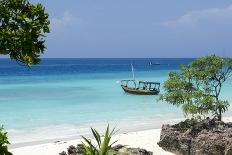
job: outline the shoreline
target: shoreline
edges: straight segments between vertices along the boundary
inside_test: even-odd
[[[92,127],[96,129],[102,134],[105,130],[107,124],[110,124],[110,128],[116,127],[116,129],[120,129],[119,130],[116,135],[124,134],[126,133],[143,131],[156,129],[160,129],[162,126],[162,124],[173,124],[181,120],[180,118],[176,119],[170,119],[159,121],[152,119],[147,120],[131,121],[112,122],[108,123],[104,122],[104,123],[88,125],[80,126],[70,126],[70,128],[68,128],[48,127],[49,130],[42,128],[31,133],[29,133],[25,135],[21,133],[16,133],[18,134],[16,139],[20,139],[22,141],[15,141],[14,136],[13,138],[9,136],[10,142],[9,148],[12,149],[29,146],[39,145],[49,143],[53,143],[59,141],[70,141],[74,140],[79,139],[82,137],[80,136],[90,137],[92,136],[90,127],[91,128]],[[50,135],[53,134],[55,135]],[[32,137],[35,136],[37,137]]]
[[[9,149],[15,149],[24,147],[28,147],[33,146],[46,144],[51,143],[57,143],[61,142],[70,141],[80,140],[81,138],[81,136],[88,137],[86,138],[91,138],[92,136],[92,134],[90,133],[88,134],[82,135],[78,135],[70,137],[66,137],[56,138],[44,140],[36,141],[24,142],[20,143],[12,144],[9,145]],[[131,133],[141,132],[145,131],[154,130],[160,130],[160,128],[147,128],[143,129],[136,129],[128,131],[120,132],[116,133],[115,136]],[[90,129],[89,130],[91,133]]]
[[[68,128],[63,128],[57,129],[59,128],[52,128],[48,130],[51,132],[43,131],[43,129],[40,129],[32,134],[33,135],[38,134],[37,136],[41,139],[37,139],[33,137],[30,137],[31,135],[30,133],[28,138],[27,135],[21,135],[21,133],[17,133],[19,134],[18,139],[20,138],[23,139],[21,138],[31,139],[26,141],[15,142],[13,138],[9,136],[9,139],[11,143],[9,146],[10,149],[12,149],[29,146],[37,145],[56,142],[59,141],[69,141],[82,138],[80,136],[91,137],[91,132],[90,128],[92,127],[96,129],[101,133],[104,132],[106,127],[108,123],[101,123],[103,124],[95,124],[87,126],[72,126],[71,131],[74,131],[70,134],[66,134],[66,130],[70,129]],[[151,121],[154,119],[152,119],[148,121],[147,120],[140,123],[132,121],[128,121],[121,123],[119,127],[118,124],[116,125],[112,123],[109,123],[110,124],[110,128],[117,127],[115,128],[120,130],[117,133],[117,135],[126,133],[143,131],[155,129],[159,129],[161,128],[163,124],[174,124],[182,120],[184,118],[177,118],[175,119],[163,120],[158,123],[157,121]],[[232,117],[228,117],[226,115],[223,119],[223,121],[227,122],[232,121]],[[52,131],[53,132],[57,133],[49,137],[49,133],[50,135]],[[10,133],[9,130],[8,133]]]
[[[127,145],[128,147],[141,148],[145,149],[152,152],[156,155],[172,155],[174,154],[165,151],[157,145],[157,143],[160,139],[160,133],[161,129],[159,128],[152,128],[148,129],[134,129],[134,131],[124,131],[117,134],[113,136],[112,141],[118,140],[117,144]],[[32,151],[34,155],[58,155],[60,152],[68,150],[67,149],[70,145],[74,145],[74,146],[81,143],[81,139],[80,134],[78,137],[74,137],[63,139],[59,138],[51,140],[39,142],[28,142],[27,145],[23,144],[24,143],[19,144],[15,144],[15,146],[11,145],[9,146],[9,150],[15,155],[31,155]],[[224,116],[223,121],[227,122],[231,122],[232,121],[232,117],[225,117]],[[91,134],[87,134],[89,135],[84,135],[88,138],[93,138]],[[170,120],[168,121],[171,122]]]
[[[161,129],[147,129],[149,130],[145,130],[133,132],[121,133],[113,136],[112,141],[118,140],[117,144],[127,145],[128,147],[141,148],[145,149],[152,152],[157,155],[172,155],[174,154],[165,151],[157,145],[158,140],[159,141]],[[76,145],[81,143],[81,139],[74,139],[76,140],[60,141],[49,143],[34,145],[15,148],[13,149],[8,149],[15,155],[29,155],[33,153],[33,155],[42,155],[40,154],[47,155],[58,155],[61,151],[66,151],[69,146],[72,145],[76,146]]]

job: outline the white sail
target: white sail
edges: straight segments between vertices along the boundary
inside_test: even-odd
[[[135,77],[133,64],[131,64],[132,74],[133,80],[135,80]]]

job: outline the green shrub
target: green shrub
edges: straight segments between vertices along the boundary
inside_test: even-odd
[[[8,149],[7,145],[10,144],[8,140],[7,133],[6,131],[5,133],[3,127],[0,127],[0,155],[14,155],[8,151]]]
[[[91,128],[92,133],[97,144],[98,145],[94,145],[91,140],[86,139],[88,138],[82,137],[84,139],[84,143],[83,141],[82,144],[85,150],[85,155],[112,155],[118,152],[117,151],[117,150],[112,147],[117,141],[112,142],[112,143],[110,142],[112,137],[115,133],[115,127],[111,132],[109,129],[109,125],[108,125],[104,135],[103,136],[99,136],[101,135],[95,129]]]

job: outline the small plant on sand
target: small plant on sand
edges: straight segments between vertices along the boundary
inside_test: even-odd
[[[10,144],[8,140],[7,134],[8,133],[4,132],[3,127],[0,127],[0,155],[14,155],[8,151],[8,149],[7,145]]]
[[[201,117],[202,118],[211,115],[215,117],[221,121],[222,115],[228,109],[229,105],[228,101],[220,98],[221,91],[224,84],[228,79],[228,78],[232,76],[232,58],[222,58],[218,56],[214,55],[210,55],[196,59],[188,65],[180,65],[180,72],[170,72],[169,75],[168,80],[164,82],[164,87],[165,93],[160,96],[160,100],[165,101],[173,105],[182,106],[185,116],[189,115],[193,118]]]
[[[116,133],[115,128],[111,131],[110,132],[109,125],[108,125],[104,135],[102,137],[99,133],[99,132],[92,128],[91,129],[92,133],[97,144],[96,145],[91,142],[93,141],[86,139],[88,138],[82,137],[84,140],[84,142],[82,144],[84,148],[85,152],[85,155],[112,155],[117,153],[117,150],[112,147],[117,141],[115,141],[111,143],[111,139],[114,134]]]

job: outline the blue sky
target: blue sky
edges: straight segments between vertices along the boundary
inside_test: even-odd
[[[39,0],[31,0],[35,3],[40,2],[45,6],[47,11],[50,15],[51,23],[51,32],[47,37],[46,41],[47,48],[43,57],[86,58],[93,58],[98,57],[102,58],[140,57],[198,57],[204,55],[213,53],[223,56],[228,56],[232,57],[232,0],[169,0],[69,0],[65,1]]]

